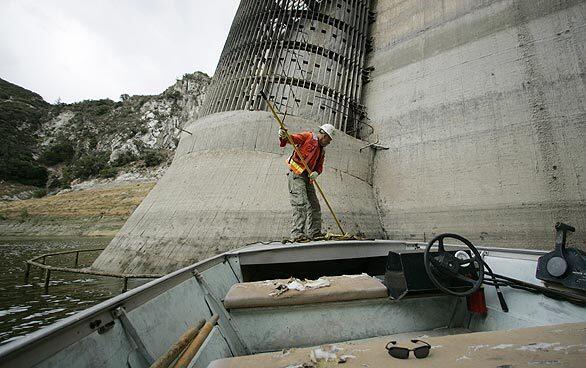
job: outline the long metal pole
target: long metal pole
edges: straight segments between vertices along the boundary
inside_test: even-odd
[[[299,150],[296,146],[289,134],[287,129],[264,92],[264,91],[259,92],[269,107],[274,117],[285,132],[287,139],[294,149],[298,156],[301,160],[304,167],[307,171],[309,176],[310,171],[308,166],[304,158]],[[314,182],[334,219],[342,234],[342,236],[346,234],[342,227],[340,222],[334,212],[322,189],[318,182],[314,178]]]

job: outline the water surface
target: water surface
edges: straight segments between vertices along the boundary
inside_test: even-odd
[[[104,248],[112,238],[64,238],[42,239],[0,239],[0,345],[9,342],[105,300],[119,294],[122,288],[122,280],[118,279],[88,275],[52,272],[50,286],[47,293],[44,288],[43,272],[36,268],[32,268],[28,284],[24,282],[25,261],[40,254],[75,249]],[[73,267],[75,260],[75,254],[48,257],[47,264],[58,266]],[[79,266],[89,266],[100,252],[80,253]]]

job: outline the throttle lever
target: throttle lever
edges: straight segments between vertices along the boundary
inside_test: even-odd
[[[568,268],[566,257],[566,248],[565,250],[566,243],[567,231],[574,232],[575,228],[569,225],[559,222],[555,223],[556,234],[555,247],[556,255],[548,260],[546,266],[547,271],[551,276],[556,277],[560,277],[565,274]]]

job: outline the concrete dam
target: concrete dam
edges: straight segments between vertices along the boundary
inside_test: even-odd
[[[368,237],[423,241],[443,232],[457,232],[480,246],[552,249],[555,222],[562,221],[577,227],[568,244],[586,249],[586,85],[584,81],[586,46],[586,1],[480,0],[241,0],[199,119],[187,124],[171,166],[93,265],[95,269],[131,273],[166,273],[218,253],[254,242],[276,240],[288,236],[292,220],[284,165],[292,149],[279,149],[278,127],[259,94],[265,91],[293,131],[311,129],[328,122],[340,130],[326,152],[325,169],[320,182],[346,231]],[[323,205],[324,230],[338,232],[334,220]]]

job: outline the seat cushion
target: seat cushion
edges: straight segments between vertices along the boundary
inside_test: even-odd
[[[308,288],[302,291],[289,289],[278,295],[278,287],[286,285],[290,280],[285,279],[261,281],[257,282],[239,283],[232,286],[224,299],[224,306],[228,309],[262,307],[269,307],[299,305],[318,303],[346,301],[387,297],[388,293],[387,288],[377,279],[366,274],[355,275],[331,276],[320,278],[329,282],[328,286],[316,288]]]

